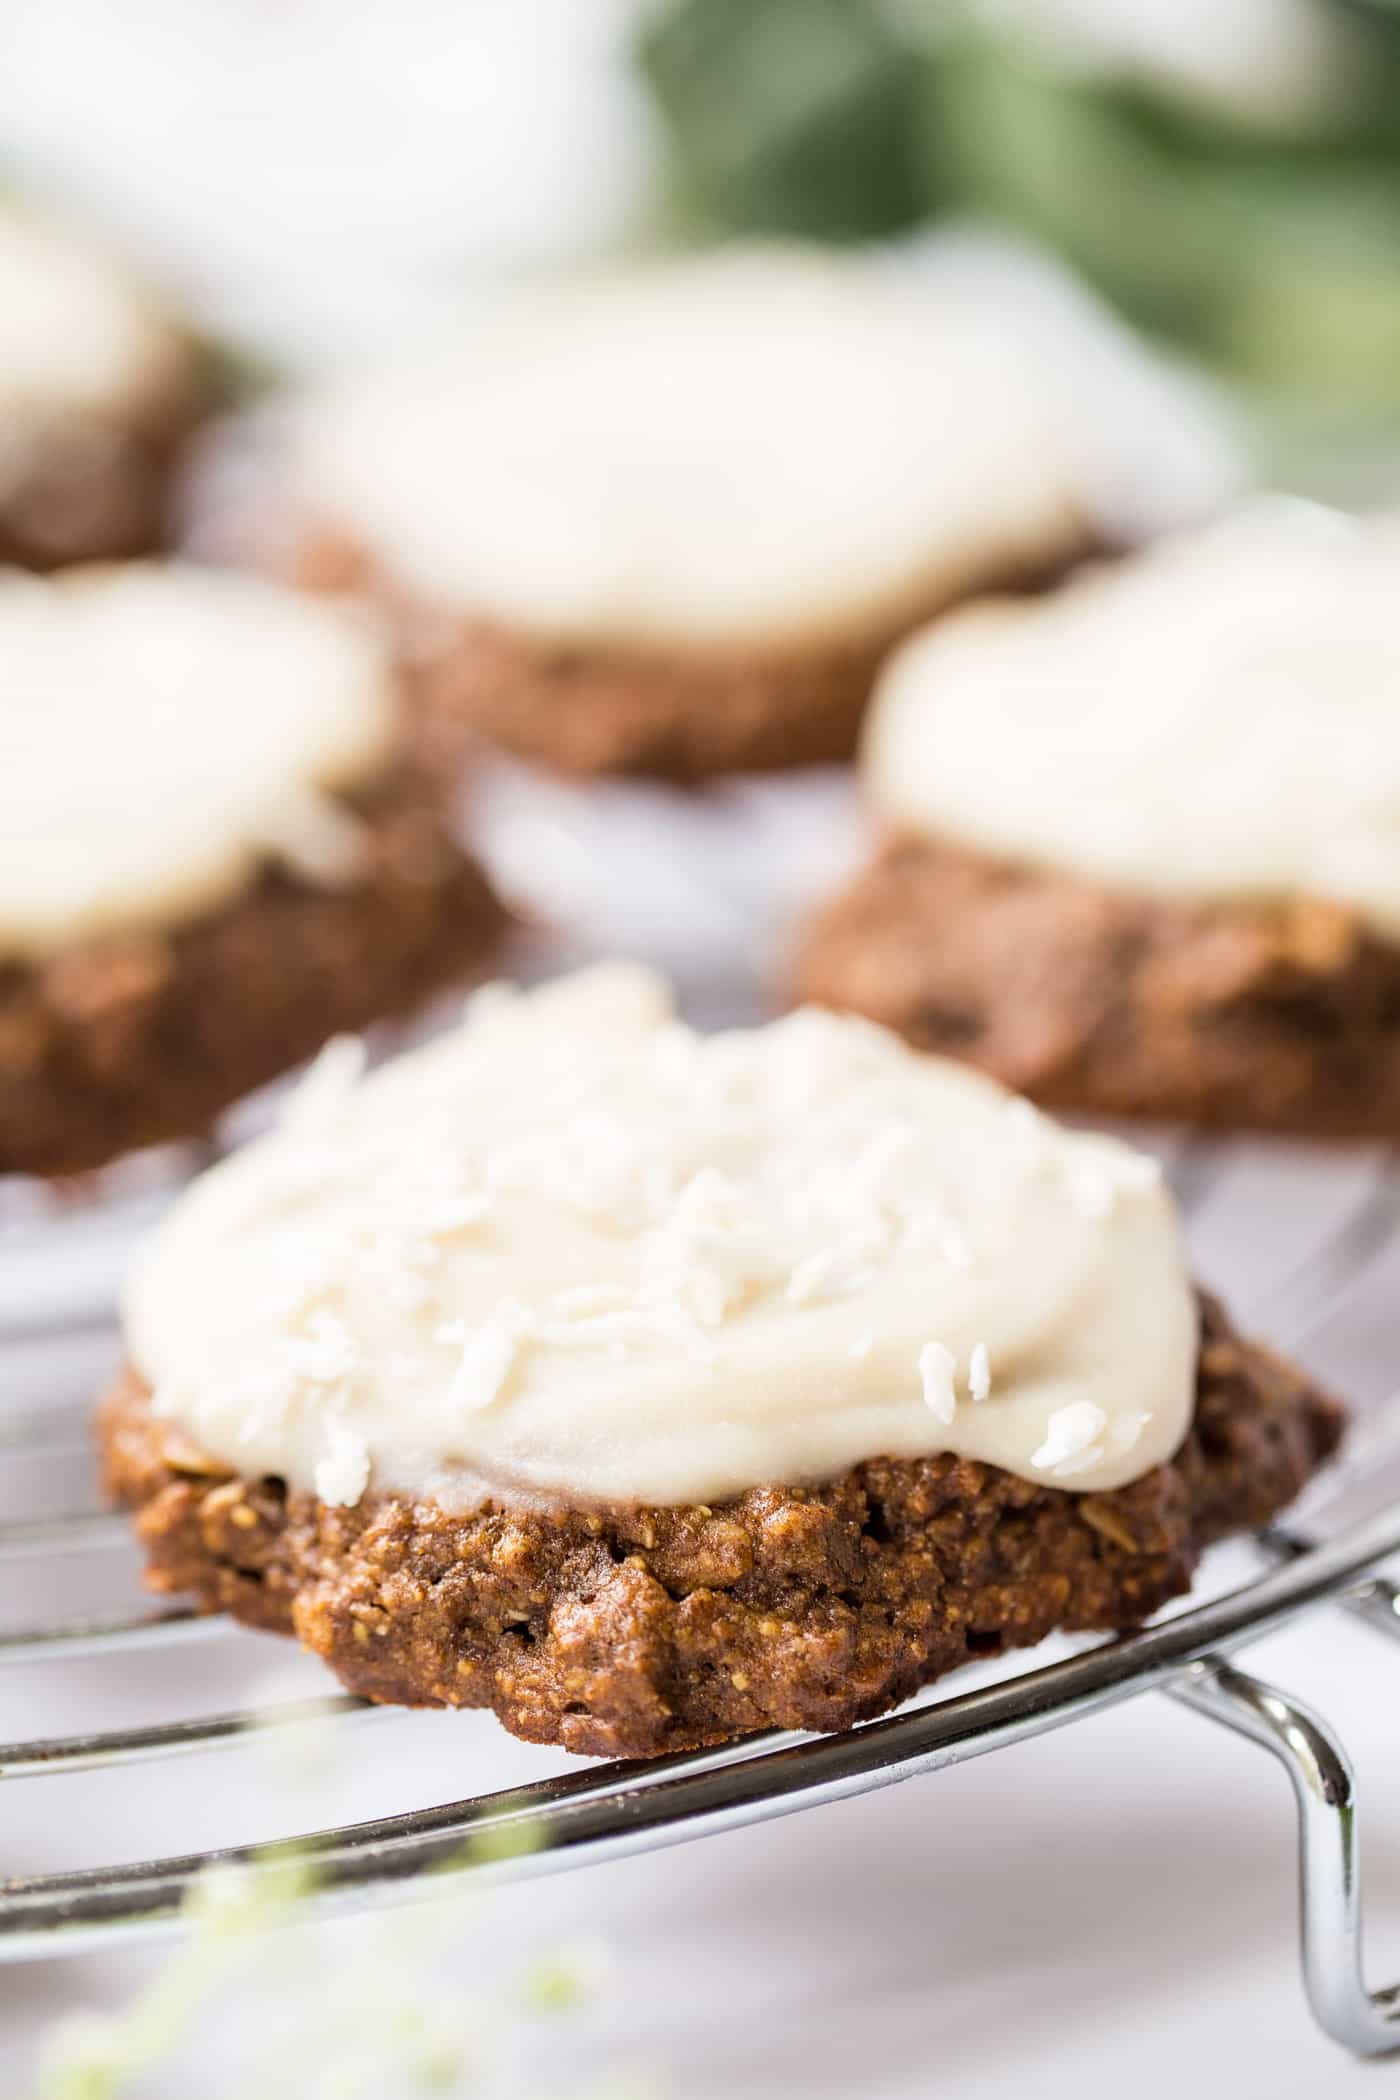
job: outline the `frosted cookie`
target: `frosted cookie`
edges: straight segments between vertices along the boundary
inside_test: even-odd
[[[443,790],[414,756],[403,728],[400,689],[383,644],[361,616],[251,579],[179,565],[136,564],[74,569],[53,580],[0,571],[0,1173],[59,1174],[97,1166],[136,1145],[199,1132],[224,1105],[308,1055],[332,1034],[402,1009],[474,967],[493,944],[502,916],[482,876],[452,836]]]
[[[42,570],[79,560],[147,552],[165,538],[168,485],[175,452],[205,404],[195,348],[108,257],[0,201],[0,560]]]
[[[865,789],[887,837],[874,865],[809,928],[795,977],[799,996],[874,1016],[921,1046],[965,1057],[1040,1100],[1061,1107],[1328,1135],[1400,1131],[1400,534],[1400,525],[1281,505],[1260,506],[1028,605],[983,606],[913,641],[889,666],[873,708],[862,759]]]
[[[1084,475],[1030,344],[1014,340],[1001,310],[928,288],[892,267],[775,248],[651,265],[574,290],[516,300],[450,356],[332,385],[293,414],[288,448],[298,507],[311,520],[300,554],[302,576],[372,589],[397,608],[426,699],[509,750],[575,774],[630,773],[680,778],[849,758],[878,658],[917,623],[975,591],[1057,575],[1094,540]]]
[[[660,981],[628,966],[604,966],[527,996],[495,993],[453,1033],[355,1083],[204,1176],[172,1210],[139,1262],[124,1305],[129,1367],[100,1412],[109,1488],[135,1510],[154,1585],[303,1639],[361,1694],[410,1704],[491,1706],[513,1732],[593,1754],[648,1754],[771,1725],[836,1728],[877,1712],[962,1661],[1068,1628],[1129,1627],[1185,1586],[1204,1543],[1285,1503],[1339,1437],[1339,1412],[1298,1374],[1235,1336],[1189,1284],[1174,1210],[1154,1164],[1113,1139],[1064,1132],[993,1083],[857,1020],[808,1011],[761,1029],[700,1038],[675,1020]]]

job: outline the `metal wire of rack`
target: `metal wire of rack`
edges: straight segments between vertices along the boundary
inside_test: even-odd
[[[1049,1731],[1153,1689],[1264,1748],[1286,1768],[1297,1806],[1302,1974],[1313,2013],[1330,2037],[1362,2056],[1400,2049],[1400,1988],[1368,1990],[1362,1968],[1356,1784],[1344,1747],[1322,1716],[1239,1666],[1236,1655],[1311,1607],[1341,1608],[1385,1640],[1400,1641],[1400,1589],[1375,1570],[1400,1548],[1400,1506],[1392,1503],[1328,1533],[1325,1491],[1312,1499],[1307,1529],[1273,1529],[1255,1542],[1267,1566],[1256,1579],[1147,1627],[973,1690],[926,1698],[891,1717],[827,1738],[768,1735],[640,1764],[607,1764],[524,1786],[281,1840],[0,1883],[0,1960],[55,1954],[174,1929],[190,1887],[215,1862],[269,1863],[292,1852],[315,1868],[310,1904],[325,1910],[399,1901],[464,1877],[534,1876],[684,1841],[913,1779]],[[1288,1347],[1306,1344],[1364,1273],[1400,1253],[1400,1173],[1391,1159],[1376,1162],[1316,1243],[1244,1308]],[[377,1711],[355,1697],[331,1695],[261,1709],[0,1745],[0,1780],[83,1773],[200,1754],[317,1719],[362,1723]],[[224,1622],[164,1607],[123,1617],[65,1619],[0,1634],[0,1669],[213,1639]],[[126,1538],[123,1521],[97,1509],[0,1523],[0,1563],[109,1552]],[[0,1458],[40,1454],[61,1462],[83,1450],[85,1407],[18,1403],[0,1409]],[[1188,1139],[1168,1148],[1169,1170],[1189,1217],[1229,1173],[1229,1150]],[[1342,1471],[1352,1487],[1400,1453],[1400,1423],[1389,1409]],[[0,1344],[35,1333],[12,1294],[0,1303]],[[101,1318],[100,1294],[89,1304],[63,1300],[62,1321]],[[473,1851],[470,1841],[489,1828],[496,1843]]]

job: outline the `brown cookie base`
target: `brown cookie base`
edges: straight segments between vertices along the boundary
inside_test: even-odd
[[[792,984],[799,999],[868,1015],[920,1047],[965,1059],[1049,1106],[1103,1115],[1148,1116],[1209,1126],[1324,1136],[1395,1136],[1400,1130],[1400,949],[1379,939],[1345,907],[1313,902],[1263,906],[1202,904],[1129,896],[1072,875],[1007,864],[952,846],[896,837],[855,884],[817,915],[804,940]]]
[[[717,1508],[524,1511],[492,1507],[464,1516],[394,1496],[371,1497],[353,1509],[331,1508],[274,1480],[241,1481],[151,1416],[148,1389],[129,1371],[102,1402],[98,1424],[108,1490],[135,1513],[152,1584],[265,1629],[295,1632],[352,1690],[382,1703],[491,1707],[512,1733],[586,1754],[641,1757],[773,1726],[832,1731],[874,1715],[966,1660],[1037,1642],[1053,1631],[1131,1628],[1187,1586],[1202,1547],[1228,1531],[1259,1525],[1289,1500],[1340,1439],[1342,1412],[1295,1369],[1234,1336],[1218,1307],[1206,1301],[1194,1425],[1174,1460],[1115,1493],[1079,1495],[1038,1486],[995,1468],[950,1457],[860,1465],[824,1488],[757,1488]]]
[[[845,644],[827,642],[806,648],[717,648],[694,652],[552,643],[487,622],[455,619],[413,607],[382,580],[362,550],[331,532],[307,535],[294,564],[297,580],[315,587],[366,592],[388,606],[405,637],[409,671],[425,709],[520,757],[574,777],[641,776],[688,784],[726,773],[767,771],[850,760],[878,665],[898,641],[957,600],[985,592],[1027,592],[1047,588],[1102,545],[1087,532],[1057,555],[1005,561],[909,613],[882,634]]]
[[[223,1108],[311,1054],[332,1035],[410,1010],[437,989],[474,975],[492,955],[506,918],[481,871],[453,839],[442,793],[414,762],[407,761],[347,802],[363,825],[364,865],[344,886],[320,887],[280,866],[267,866],[249,889],[221,908],[176,928],[104,938],[40,962],[0,960],[0,1172],[53,1176],[93,1169],[138,1146],[200,1134]]]

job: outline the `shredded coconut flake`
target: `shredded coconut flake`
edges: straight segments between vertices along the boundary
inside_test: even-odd
[[[489,1025],[520,1008],[523,998],[521,988],[512,981],[498,979],[489,981],[471,990],[463,1000],[461,1011],[463,1022],[475,1026]]]
[[[989,1354],[986,1344],[979,1342],[972,1349],[969,1361],[969,1391],[974,1402],[983,1402],[990,1396],[992,1381]]]
[[[435,1238],[448,1238],[481,1224],[490,1214],[494,1206],[494,1198],[491,1192],[484,1190],[472,1190],[445,1199],[433,1211],[428,1222],[428,1233]]]
[[[279,1128],[300,1137],[311,1136],[337,1115],[363,1076],[367,1062],[366,1046],[362,1038],[344,1035],[331,1039],[310,1064],[288,1100],[279,1119]]]
[[[474,1330],[466,1330],[463,1323],[453,1321],[437,1331],[439,1339],[462,1343],[462,1355],[451,1387],[450,1404],[472,1411],[488,1408],[501,1396],[514,1367],[520,1343],[534,1330],[536,1324],[529,1307],[516,1299],[502,1299],[481,1326]]]
[[[1106,1219],[1112,1214],[1118,1190],[1111,1175],[1100,1163],[1081,1158],[1072,1162],[1069,1173],[1069,1186],[1075,1204],[1084,1216],[1092,1220]]]
[[[1036,1164],[1044,1151],[1047,1132],[1046,1120],[1032,1103],[1018,1095],[1007,1102],[1003,1112],[1005,1125],[1016,1153],[1028,1164]]]
[[[838,1250],[828,1248],[819,1250],[798,1263],[791,1272],[785,1295],[789,1302],[798,1305],[810,1302],[822,1294],[839,1260]]]
[[[1121,1186],[1133,1190],[1154,1190],[1160,1186],[1164,1177],[1161,1161],[1150,1154],[1125,1149],[1117,1158],[1116,1173]]]
[[[918,1133],[913,1123],[901,1118],[891,1120],[876,1130],[866,1142],[850,1169],[850,1178],[853,1186],[873,1188],[879,1186],[889,1175],[915,1149]]]
[[[289,1366],[296,1377],[316,1386],[336,1385],[351,1374],[356,1364],[356,1349],[350,1330],[344,1321],[327,1309],[322,1308],[311,1312],[304,1332],[291,1338],[288,1347]]]
[[[1095,1221],[1112,1215],[1120,1195],[1155,1190],[1163,1179],[1160,1163],[1150,1155],[1133,1152],[1128,1147],[1104,1147],[1091,1155],[1083,1153],[1071,1160],[1068,1171],[1071,1196],[1083,1215]]]
[[[1030,1463],[1037,1468],[1060,1475],[1081,1470],[1103,1454],[1099,1448],[1092,1460],[1089,1455],[1108,1426],[1108,1418],[1104,1410],[1091,1402],[1077,1400],[1056,1410],[1051,1414],[1045,1439],[1032,1455]]]
[[[317,1495],[322,1502],[333,1505],[349,1506],[358,1502],[368,1484],[370,1467],[368,1447],[364,1438],[333,1414],[328,1414],[324,1421],[325,1454],[314,1467],[314,1482]]]
[[[972,1265],[972,1254],[967,1238],[959,1225],[945,1214],[938,1205],[923,1199],[905,1200],[900,1205],[903,1215],[900,1243],[904,1251],[915,1253],[931,1252],[956,1270],[967,1271]]]
[[[951,1350],[935,1340],[924,1345],[919,1354],[918,1367],[922,1385],[924,1403],[935,1417],[946,1426],[951,1426],[955,1417],[957,1401],[955,1381],[956,1360]]]
[[[1054,1476],[1058,1479],[1070,1479],[1100,1465],[1106,1456],[1105,1445],[1101,1442],[1095,1442],[1082,1451],[1062,1461],[1053,1468]]]
[[[257,842],[264,853],[315,884],[334,887],[346,886],[365,870],[367,859],[367,833],[365,825],[349,808],[308,784],[288,791],[262,811],[256,825]]]
[[[595,1313],[620,1309],[625,1301],[622,1291],[611,1285],[581,1285],[568,1287],[554,1293],[553,1306],[556,1313],[563,1320],[579,1319]]]
[[[1110,1448],[1118,1455],[1125,1454],[1135,1446],[1152,1419],[1150,1412],[1140,1411],[1129,1411],[1114,1419],[1107,1441]]]
[[[396,1306],[409,1313],[419,1310],[426,1304],[431,1294],[426,1281],[411,1268],[405,1266],[384,1271],[379,1283],[386,1297]]]

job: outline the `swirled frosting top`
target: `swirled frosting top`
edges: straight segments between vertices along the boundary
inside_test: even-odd
[[[1192,1416],[1198,1323],[1174,1210],[1153,1162],[1111,1138],[1067,1132],[969,1069],[916,1054],[874,1025],[809,1009],[761,1028],[701,1038],[675,1018],[663,983],[639,968],[608,964],[532,992],[481,994],[457,1030],[363,1078],[351,1042],[324,1053],[281,1129],[208,1172],[174,1207],[141,1258],[125,1299],[127,1341],[160,1415],[242,1474],[272,1473],[339,1504],[381,1487],[462,1504],[490,1495],[678,1505],[713,1501],[755,1484],[821,1481],[867,1458],[957,1452],[1069,1490],[1104,1489],[1135,1478],[1174,1452]]]
[[[903,647],[884,671],[867,726],[863,773],[876,808],[899,827],[1146,893],[1250,902],[1309,897],[1345,903],[1391,939],[1400,931],[1400,520],[1355,521],[1309,506],[1274,502],[1252,506],[1205,531],[1180,537],[1034,601],[989,603],[956,615]]]
[[[1086,476],[1067,451],[1060,410],[1031,345],[1006,328],[1004,314],[926,287],[887,265],[762,248],[634,268],[564,292],[519,296],[450,354],[340,381],[305,402],[293,420],[293,450],[311,510],[355,539],[393,580],[439,611],[498,622],[542,637],[687,649],[818,644],[882,633],[1014,568],[1064,559],[1085,541]]]
[[[396,732],[395,684],[384,646],[358,615],[254,580],[177,563],[134,563],[69,570],[49,580],[0,570],[0,957],[40,957],[84,940],[131,928],[174,925],[235,895],[261,860],[282,859],[333,881],[355,866],[359,828],[327,796],[369,774],[391,749]]]

